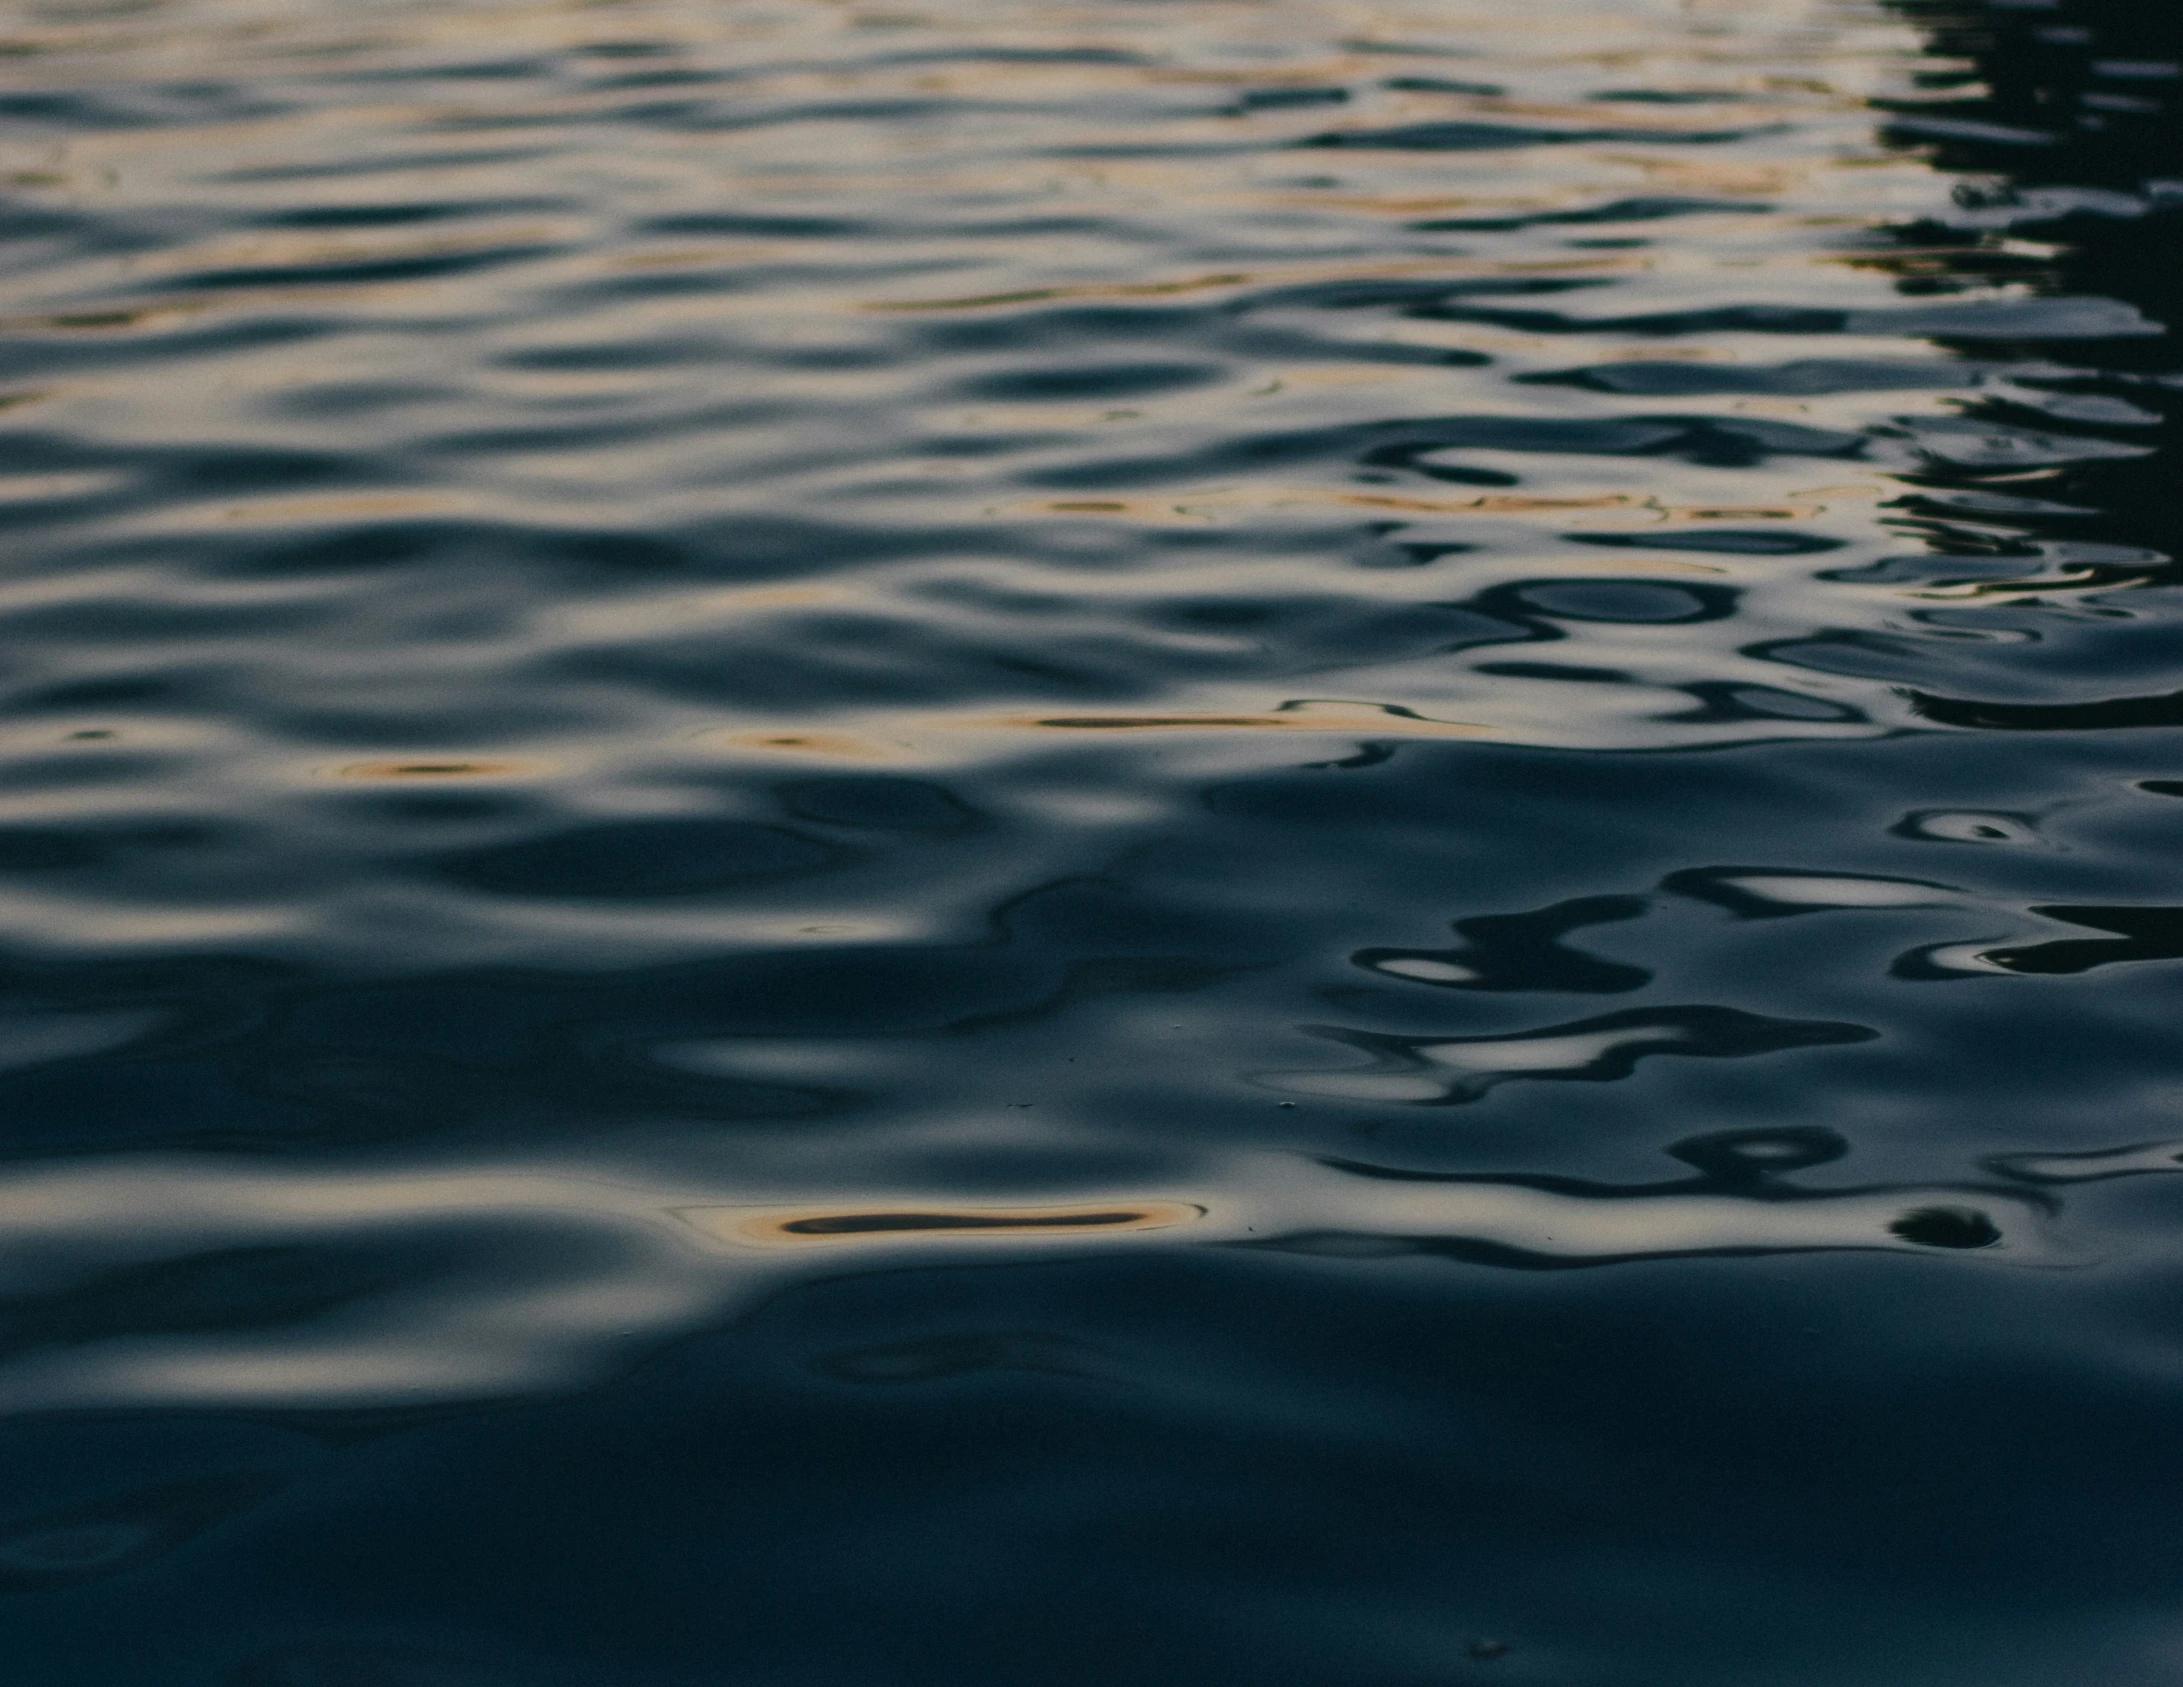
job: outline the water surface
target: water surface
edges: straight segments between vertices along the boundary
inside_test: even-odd
[[[25,1687],[998,1687],[1141,1684],[1994,1687],[2177,1675],[2183,1172],[2183,643],[2177,580],[2183,24],[2134,0],[1051,1],[893,9],[838,0],[16,1],[2,13],[0,987],[0,1681]]]

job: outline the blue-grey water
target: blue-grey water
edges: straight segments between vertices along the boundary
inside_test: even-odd
[[[2037,1687],[2183,1681],[2183,685],[2183,12],[2136,0],[7,0],[0,38],[0,1687]]]

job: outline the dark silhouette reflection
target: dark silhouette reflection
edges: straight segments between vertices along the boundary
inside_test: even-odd
[[[2183,504],[2173,496],[2183,412],[2177,335],[2183,304],[2183,11],[2133,0],[1890,0],[1900,12],[1929,29],[1934,53],[1966,65],[1928,72],[1926,94],[1884,102],[1886,139],[1929,149],[1937,167],[1957,176],[1955,213],[1892,229],[1900,254],[1883,260],[1907,294],[1958,294],[2008,280],[2061,300],[2110,301],[2142,324],[2138,331],[2060,343],[2026,332],[2014,363],[1964,411],[1965,422],[2044,442],[2016,474],[1998,452],[1963,452],[1939,441],[1911,507],[1934,551],[1973,557],[2020,533],[2026,554],[2065,563],[2083,587],[2172,582],[2183,531]],[[1948,727],[2037,733],[2183,725],[2177,662],[2136,645],[2110,658],[2104,696],[2080,674],[2043,682],[2032,696],[1968,697],[1919,688],[1908,696],[1917,714]]]
[[[1976,67],[1975,81],[1943,71],[1927,81],[1950,90],[1940,97],[1880,102],[1894,117],[1888,128],[1897,135],[1940,142],[1943,168],[2005,171],[2019,188],[2069,184],[2132,192],[2172,170],[2183,151],[2183,85],[2176,68],[2183,51],[2183,16],[2171,7],[2118,0],[1891,0],[1904,14],[1931,29],[1935,54],[1969,59]],[[2177,277],[2144,278],[2149,285],[2173,288]]]
[[[1647,905],[1643,897],[1601,896],[1571,900],[1528,914],[1476,916],[1455,922],[1453,928],[1467,943],[1449,950],[1365,949],[1352,956],[1359,966],[1414,981],[1466,989],[1614,993],[1642,987],[1652,976],[1645,969],[1603,960],[1563,945],[1558,940],[1570,932],[1592,925],[1630,920],[1644,913]]]
[[[2113,935],[2105,938],[2066,939],[1985,950],[1981,959],[2013,972],[2050,975],[2073,974],[2122,962],[2183,958],[2183,907],[2093,907],[2042,905],[2033,907],[2034,914]]]
[[[2183,691],[2147,696],[2128,696],[2069,703],[2027,703],[1954,699],[1912,689],[1907,695],[1917,715],[1947,725],[2002,731],[2095,731],[2122,728],[2183,726]]]

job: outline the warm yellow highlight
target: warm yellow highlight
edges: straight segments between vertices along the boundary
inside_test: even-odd
[[[337,770],[339,777],[362,780],[415,780],[431,782],[515,775],[542,771],[548,764],[535,761],[484,761],[419,758],[405,761],[389,760],[350,764]]]
[[[694,1207],[677,1209],[675,1215],[713,1240],[760,1246],[802,1246],[931,1239],[1030,1238],[1159,1229],[1194,1222],[1206,1216],[1204,1207],[1175,1201],[1123,1201],[1065,1206],[969,1207],[928,1205],[909,1201],[888,1205],[759,1211],[738,1207]]]
[[[907,753],[904,746],[845,733],[816,731],[762,731],[730,734],[723,741],[738,748],[788,752],[830,758],[870,761],[902,760]]]

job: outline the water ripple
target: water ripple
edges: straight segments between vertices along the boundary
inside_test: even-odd
[[[1439,1686],[1475,1670],[1612,1687],[2167,1680],[2180,1642],[2164,1494],[2174,1419],[2182,719],[2176,482],[2183,38],[2161,8],[2074,0],[1550,0],[1536,17],[1474,4],[439,0],[31,0],[0,21],[0,533],[0,1651],[44,1687],[678,1687],[700,1680]]]

